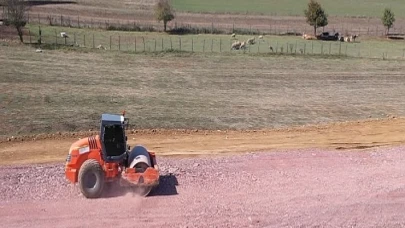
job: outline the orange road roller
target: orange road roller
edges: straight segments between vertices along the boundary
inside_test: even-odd
[[[147,196],[153,188],[159,185],[159,171],[155,153],[148,151],[145,147],[138,145],[131,149],[127,142],[127,138],[125,131],[128,127],[128,118],[125,117],[125,111],[121,114],[110,114],[106,113],[101,115],[100,134],[80,139],[71,145],[66,161],[65,168],[65,175],[68,181],[78,185],[82,194],[87,198],[100,198],[107,183],[117,183],[121,186],[135,188],[136,192],[143,196]]]

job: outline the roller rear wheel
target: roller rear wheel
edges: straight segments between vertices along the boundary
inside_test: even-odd
[[[85,161],[80,169],[79,173],[78,178],[79,187],[83,195],[87,198],[96,198],[100,197],[103,191],[105,183],[105,178],[104,171],[100,165],[97,161],[93,159],[90,159]]]

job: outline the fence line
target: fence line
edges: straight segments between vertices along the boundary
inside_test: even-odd
[[[240,50],[231,50],[232,44],[235,40],[222,36],[217,38],[194,36],[189,36],[185,37],[179,36],[162,36],[122,35],[111,35],[101,32],[97,33],[83,32],[74,33],[67,36],[62,36],[61,31],[53,30],[41,31],[39,26],[38,30],[28,30],[28,36],[24,39],[31,44],[38,44],[45,45],[49,48],[57,48],[57,46],[68,46],[117,51],[138,52],[150,52],[177,51],[203,53],[239,53],[259,53],[264,54],[268,53],[281,54],[308,55],[341,56],[392,59],[405,59],[405,47],[399,43],[395,46],[389,46],[390,48],[381,49],[372,45],[362,45],[362,43],[351,43],[335,41],[321,41],[317,40],[313,41],[301,40],[279,40],[257,39],[256,43],[252,45],[247,45],[246,49]]]
[[[133,20],[126,20],[100,19],[88,17],[84,18],[79,16],[70,16],[50,14],[37,14],[28,14],[27,17],[28,23],[34,23],[58,26],[63,26],[81,28],[91,28],[117,30],[144,31],[162,31],[162,24],[157,22],[153,23]],[[175,18],[172,28],[193,28],[199,33],[230,33],[237,32],[245,34],[291,35],[296,35],[304,33],[312,33],[312,29],[310,26],[302,24],[294,24],[292,25],[275,23],[264,24],[253,26],[249,25],[225,24],[215,23],[211,22],[204,25],[197,25],[180,22]],[[363,27],[356,27],[343,25],[337,26],[330,25],[323,28],[327,31],[335,31],[344,35],[355,34],[365,36],[380,36],[385,35],[385,27],[382,25],[378,25]],[[401,26],[395,27],[390,30],[392,34],[404,34],[404,28]]]

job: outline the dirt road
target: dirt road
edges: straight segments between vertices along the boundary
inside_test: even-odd
[[[103,198],[94,200],[83,199],[76,187],[71,185],[64,179],[63,162],[70,143],[77,139],[78,135],[65,134],[52,136],[37,136],[35,141],[30,137],[0,143],[1,166],[0,171],[0,217],[2,227],[159,227],[388,227],[405,227],[405,149],[404,118],[390,118],[382,120],[364,121],[276,130],[249,132],[162,131],[158,130],[134,132],[130,137],[131,146],[138,142],[158,152],[158,161],[162,170],[161,183],[148,198],[139,198],[126,191],[115,188],[108,189]]]

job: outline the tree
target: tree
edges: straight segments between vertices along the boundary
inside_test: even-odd
[[[26,24],[25,15],[28,10],[28,7],[24,0],[4,0],[4,3],[7,9],[6,12],[6,23],[15,27],[16,29],[21,42],[23,42],[23,33],[22,29]]]
[[[167,23],[168,22],[174,19],[174,11],[168,0],[159,0],[156,5],[155,8],[155,16],[158,21],[163,21],[164,25],[164,30],[166,33]]]
[[[389,33],[389,29],[392,28],[393,24],[395,21],[395,16],[391,9],[387,8],[384,11],[383,17],[381,18],[382,20],[383,25],[387,28],[387,32],[386,35],[390,34]]]
[[[305,13],[307,23],[312,26],[313,26],[314,30],[314,34],[316,37],[316,31],[318,27],[323,27],[328,25],[328,18],[327,20],[328,15],[326,14],[324,10],[319,3],[314,0],[310,0],[308,4],[308,8],[304,10],[304,15]]]

